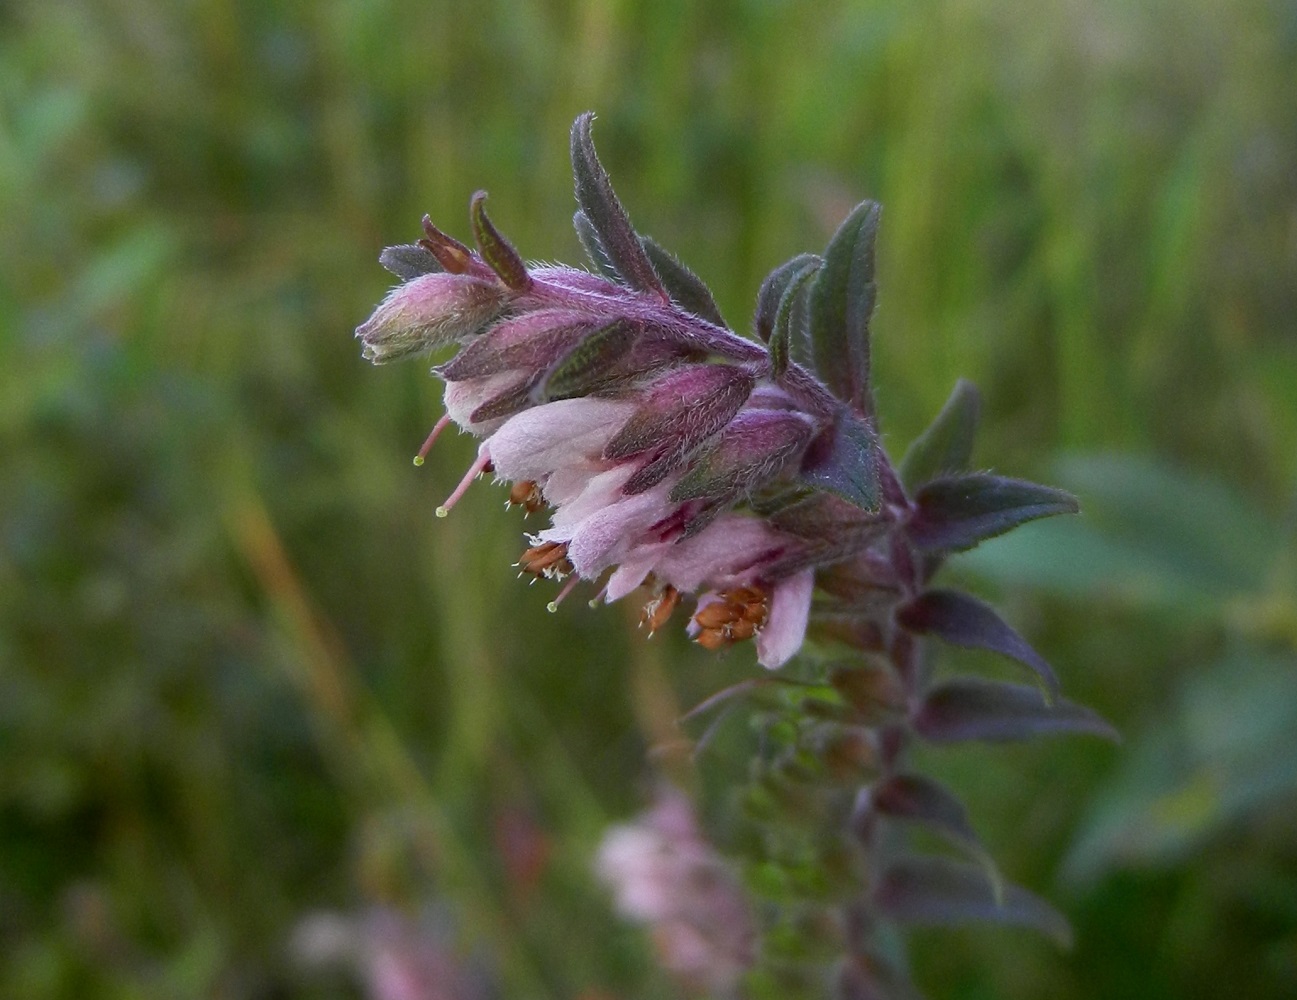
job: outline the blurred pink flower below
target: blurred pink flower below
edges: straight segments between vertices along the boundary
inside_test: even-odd
[[[701,834],[690,801],[674,788],[662,791],[653,807],[632,823],[610,828],[600,846],[595,866],[600,877],[614,892],[617,907],[624,916],[649,928],[661,965],[689,988],[723,995],[734,989],[754,960],[755,931],[747,903],[734,873]]]
[[[289,946],[294,957],[306,968],[345,967],[355,975],[368,1000],[488,1000],[495,995],[484,972],[458,955],[440,921],[429,918],[414,919],[391,908],[377,907],[357,916],[321,912],[304,918],[296,928]]]

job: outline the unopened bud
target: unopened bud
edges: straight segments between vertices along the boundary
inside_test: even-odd
[[[376,364],[422,354],[442,345],[464,340],[479,332],[497,316],[503,305],[505,290],[498,284],[469,275],[442,273],[431,273],[414,278],[394,288],[365,323],[356,329],[356,335],[363,343],[363,356]]]

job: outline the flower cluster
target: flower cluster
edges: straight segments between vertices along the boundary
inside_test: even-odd
[[[588,183],[577,223],[598,261],[620,261],[613,278],[567,267],[527,266],[489,221],[481,193],[472,200],[472,219],[479,249],[472,251],[425,220],[420,243],[387,249],[381,261],[403,280],[357,331],[366,357],[378,364],[455,344],[459,352],[434,370],[446,382],[445,411],[419,457],[450,422],[483,439],[475,461],[437,514],[444,516],[478,475],[488,472],[513,484],[509,499],[530,511],[552,507],[551,525],[535,534],[517,564],[523,572],[554,580],[573,577],[551,608],[580,580],[601,582],[601,597],[611,602],[647,585],[644,625],[660,628],[685,594],[698,603],[689,631],[708,649],[754,638],[760,663],[776,669],[797,652],[806,630],[817,563],[851,554],[848,545],[826,553],[823,536],[792,530],[760,507],[763,500],[804,500],[816,489],[815,475],[835,489],[835,443],[850,422],[857,439],[869,443],[872,431],[801,367],[779,362],[776,349],[730,332],[702,284],[655,245],[632,234],[593,152],[586,115],[572,133],[580,197],[583,173]],[[859,525],[877,520],[877,503],[852,497],[835,502]]]
[[[433,370],[446,382],[445,411],[415,462],[451,422],[482,439],[475,461],[437,514],[444,516],[479,475],[490,472],[511,484],[509,500],[529,512],[552,509],[550,523],[530,538],[517,564],[524,575],[565,582],[550,609],[583,580],[609,602],[646,590],[642,625],[659,630],[683,601],[693,602],[687,632],[709,650],[753,638],[762,665],[779,668],[798,651],[809,628],[846,653],[792,677],[743,682],[699,709],[763,688],[762,737],[742,803],[762,829],[747,842],[764,889],[782,902],[781,958],[762,951],[762,962],[783,977],[796,938],[809,958],[837,949],[837,996],[914,996],[886,927],[989,920],[1033,926],[1064,941],[1067,924],[1048,904],[997,875],[954,793],[909,768],[912,744],[1024,739],[1044,733],[1113,733],[1094,713],[1059,696],[1057,679],[1044,659],[990,607],[964,592],[932,585],[946,558],[1036,518],[1076,511],[1076,500],[1062,491],[969,468],[980,403],[975,388],[961,380],[941,413],[895,467],[879,444],[870,381],[869,325],[874,303],[874,246],[880,208],[866,201],[850,213],[821,255],[803,253],[775,269],[759,289],[751,338],[732,332],[702,281],[650,239],[635,232],[594,153],[587,114],[572,129],[578,231],[595,271],[526,264],[488,219],[480,192],[470,206],[476,250],[424,222],[424,239],[384,251],[380,261],[402,280],[357,332],[367,358],[382,362],[454,346],[455,354]],[[711,871],[710,853],[678,803],[668,803],[605,846],[602,864],[629,914],[656,926],[668,965],[693,968],[699,955],[739,975],[748,959],[720,960],[699,916],[715,898],[690,890],[693,869]],[[1002,654],[1033,672],[1039,686],[933,672],[923,644],[929,639]],[[956,853],[913,850],[906,829],[923,828]]]

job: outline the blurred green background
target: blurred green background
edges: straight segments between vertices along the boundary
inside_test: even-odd
[[[643,805],[650,748],[671,744],[682,710],[755,669],[747,649],[718,660],[669,635],[647,644],[629,627],[635,609],[543,611],[548,596],[513,579],[521,527],[498,491],[479,485],[445,522],[431,515],[473,452],[468,439],[443,440],[423,471],[409,460],[439,410],[439,387],[420,364],[372,369],[350,335],[388,286],[378,249],[417,237],[422,212],[462,238],[470,193],[489,188],[493,217],[529,258],[577,261],[566,131],[577,112],[597,109],[596,141],[634,220],[709,280],[730,323],[745,330],[761,276],[796,251],[819,249],[850,204],[867,195],[885,203],[874,350],[885,437],[895,454],[926,424],[960,374],[980,384],[988,408],[980,464],[1076,489],[1088,515],[988,545],[958,566],[1055,662],[1069,695],[1101,710],[1127,737],[1121,748],[1074,740],[932,755],[929,765],[960,789],[1007,876],[1050,896],[1075,922],[1078,946],[1066,955],[1022,932],[982,930],[916,936],[916,976],[933,998],[1289,997],[1297,978],[1297,653],[1297,5],[1290,0],[1072,0],[884,3],[340,0],[311,4],[272,0],[11,0],[0,7],[0,996],[19,998],[362,997],[365,973],[313,962],[406,915],[405,933],[481,968],[507,997],[672,997],[639,932],[616,922],[588,864],[602,827]]]

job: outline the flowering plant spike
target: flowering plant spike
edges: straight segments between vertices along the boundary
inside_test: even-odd
[[[799,651],[808,633],[847,655],[755,701],[771,726],[746,797],[749,815],[796,830],[799,859],[818,851],[824,872],[842,874],[833,887],[809,893],[793,878],[779,891],[790,912],[824,907],[839,945],[833,980],[842,996],[913,996],[904,964],[880,946],[879,927],[986,919],[1031,925],[1062,938],[1066,924],[1047,904],[996,874],[953,793],[907,768],[908,748],[918,739],[939,744],[1072,732],[1112,735],[1104,721],[1061,696],[1049,664],[986,603],[931,583],[947,556],[1036,518],[1077,511],[1076,500],[1059,490],[969,469],[979,405],[976,389],[962,380],[933,425],[895,467],[880,445],[870,383],[870,322],[875,299],[874,262],[880,207],[867,201],[852,211],[821,254],[799,254],[770,274],[758,293],[752,339],[729,329],[703,281],[655,242],[636,232],[597,157],[587,113],[571,129],[577,233],[594,269],[527,264],[487,216],[482,191],[472,197],[473,250],[425,220],[418,243],[384,249],[379,262],[401,280],[355,334],[374,363],[455,348],[433,372],[446,382],[445,411],[420,451],[416,465],[450,422],[481,439],[476,459],[436,514],[445,516],[477,476],[489,472],[510,484],[509,503],[551,516],[518,559],[521,572],[563,584],[550,609],[583,580],[609,603],[639,592],[648,631],[663,628],[681,605],[692,608],[686,631],[709,650],[753,639],[760,664],[780,669]],[[935,678],[923,649],[927,636],[951,646],[992,650],[1026,667],[1044,688],[974,678]],[[924,826],[968,860],[911,852],[899,831]],[[758,867],[778,871],[787,836],[772,837]],[[790,958],[770,952],[762,960],[773,970]]]

